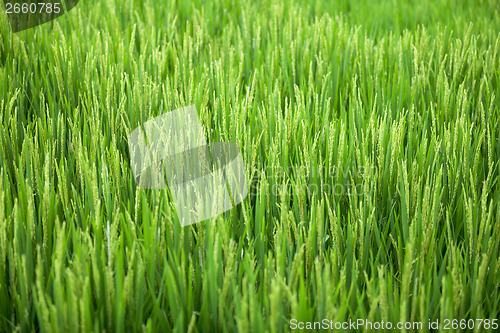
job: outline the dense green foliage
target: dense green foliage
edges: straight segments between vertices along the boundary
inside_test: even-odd
[[[359,318],[390,322],[500,317],[500,186],[499,182],[500,158],[500,6],[494,1],[384,1],[372,5],[346,0],[330,4],[314,1],[153,1],[82,0],[76,9],[52,23],[13,35],[4,14],[0,15],[0,331],[216,331],[288,331],[290,318],[306,321],[329,319],[337,321]],[[241,205],[216,219],[181,229],[167,191],[138,189],[129,166],[128,134],[141,123],[164,112],[195,103],[209,141],[231,141],[240,145],[246,162],[251,193]]]

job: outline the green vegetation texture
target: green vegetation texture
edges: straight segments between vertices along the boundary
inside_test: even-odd
[[[495,1],[418,0],[400,1],[229,1],[83,0],[72,11],[55,21],[14,35],[3,12],[0,16],[0,331],[31,332],[230,331],[281,332],[290,330],[289,321],[368,319],[372,321],[423,321],[441,319],[499,318],[500,306],[500,122],[500,5]],[[247,169],[250,194],[242,204],[214,220],[180,228],[168,191],[138,189],[130,168],[127,136],[136,127],[155,116],[191,104],[196,105],[208,142],[227,141],[240,145]]]

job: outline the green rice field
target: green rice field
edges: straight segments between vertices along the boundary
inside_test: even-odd
[[[0,332],[283,332],[327,328],[313,325],[327,321],[331,332],[494,332],[500,311],[500,4],[495,0],[320,1],[294,0],[176,0],[81,0],[75,8],[52,22],[14,34],[2,6],[0,17]],[[216,218],[181,228],[169,191],[139,188],[131,170],[128,137],[131,131],[152,118],[187,105],[195,105],[208,142],[231,142],[239,145],[245,163],[249,193],[241,204]],[[392,322],[392,329],[334,327],[348,321]],[[411,323],[397,330],[397,323]],[[428,326],[438,320],[439,328]]]

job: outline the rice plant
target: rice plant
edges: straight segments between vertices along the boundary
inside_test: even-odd
[[[130,1],[81,1],[74,10],[49,23],[14,35],[3,12],[0,21],[0,331],[34,332],[227,331],[290,332],[292,318],[299,322],[366,320],[373,322],[423,322],[423,328],[405,330],[431,332],[428,323],[439,319],[442,333],[444,320],[498,319],[500,311],[500,84],[500,7],[495,0],[455,1],[450,0],[362,3],[352,0],[331,2],[297,0],[213,1]],[[237,142],[246,164],[249,195],[240,205],[214,219],[182,228],[168,191],[139,188],[131,170],[127,138],[131,131],[154,117],[187,105],[196,105],[207,142]],[[496,331],[475,326],[457,328],[452,331]]]

